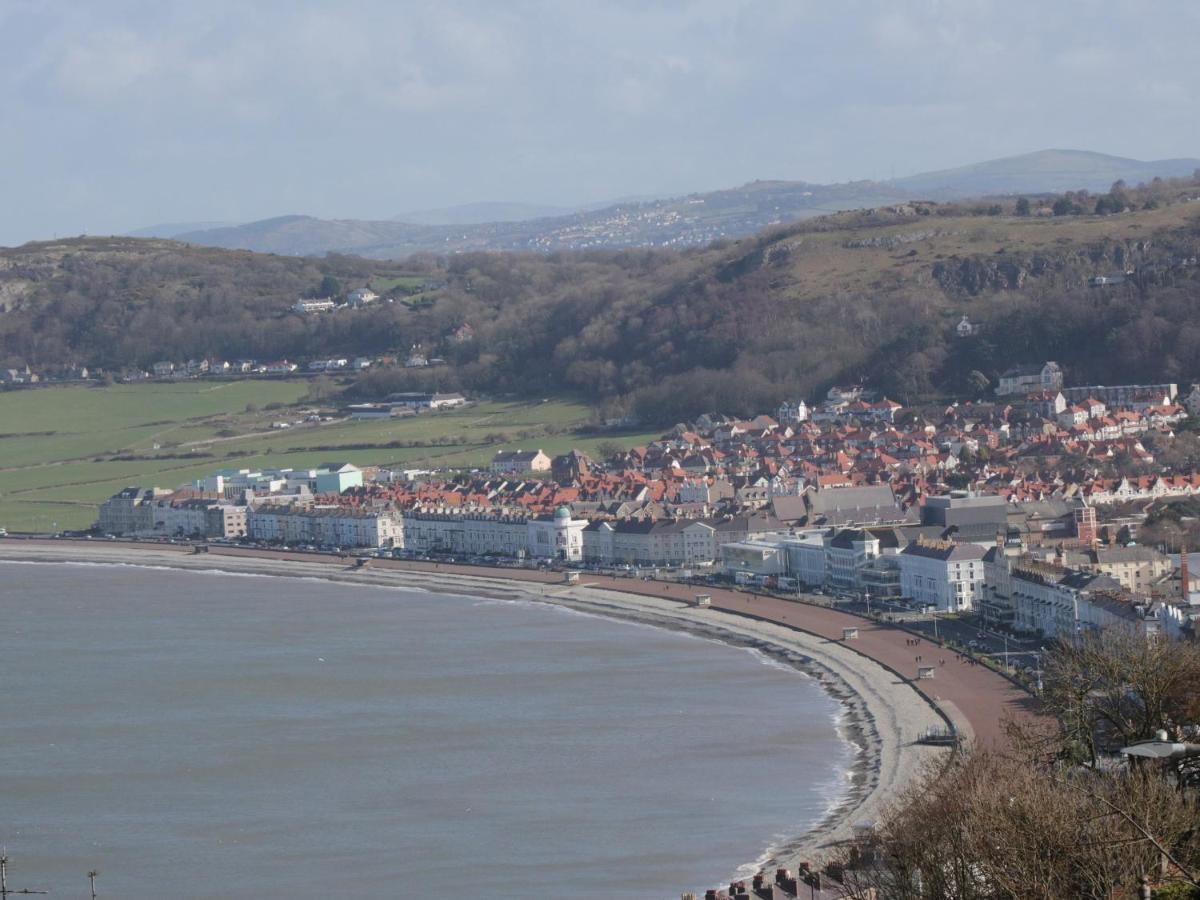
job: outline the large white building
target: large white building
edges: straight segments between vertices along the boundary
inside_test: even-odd
[[[495,555],[578,561],[583,559],[583,532],[588,520],[572,518],[570,511],[564,506],[552,516],[530,516],[523,514],[468,512],[453,510],[408,510],[403,513],[404,548],[418,552],[443,552],[467,555]]]
[[[160,498],[169,495],[173,492],[157,488],[144,488],[132,486],[123,489],[100,505],[98,521],[98,528],[105,533],[121,535],[152,531],[154,524],[154,516],[153,503]]]
[[[601,564],[691,565],[713,562],[718,553],[717,527],[708,520],[601,520],[588,523],[583,531],[585,560]]]
[[[222,469],[194,482],[194,487],[199,490],[216,494],[231,499],[242,497],[251,492],[258,496],[287,492],[305,491],[313,493],[341,493],[350,488],[363,486],[362,470],[350,463],[331,462],[309,469]]]
[[[152,503],[153,532],[167,537],[215,537],[234,538],[246,536],[248,532],[248,512],[246,506],[209,498],[184,497],[180,499],[163,498]]]
[[[900,552],[900,582],[901,594],[923,605],[931,605],[944,612],[959,612],[974,608],[977,598],[981,599],[984,580],[984,549],[977,545],[919,538]]]
[[[307,299],[299,299],[292,307],[292,311],[302,314],[310,314],[330,311],[336,308],[336,302],[328,298],[311,298]]]
[[[260,541],[289,544],[312,544],[329,547],[382,547],[403,546],[403,526],[399,518],[391,511],[363,510],[337,506],[313,506],[304,508],[288,505],[264,503],[250,509],[247,516],[247,527],[250,538]]]
[[[1133,630],[1147,636],[1157,635],[1162,629],[1162,604],[1124,590],[1116,579],[1108,575],[1065,568],[1056,564],[1021,558],[1012,562],[1010,581],[1016,629],[1049,638],[1072,640],[1087,632],[1119,627]]]
[[[721,548],[721,564],[724,571],[736,578],[739,574],[763,577],[783,575],[787,573],[787,551],[779,542],[767,540],[752,540],[724,544]]]

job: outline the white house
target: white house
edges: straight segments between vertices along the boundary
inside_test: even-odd
[[[336,308],[336,301],[327,298],[321,299],[314,298],[312,299],[300,299],[290,308],[295,312],[301,314],[313,314],[323,312],[331,311]]]
[[[999,396],[1026,394],[1037,391],[1058,391],[1063,389],[1063,371],[1054,361],[1048,361],[1041,365],[1016,365],[1005,371],[1000,377],[995,393]]]
[[[351,307],[358,308],[378,300],[378,295],[374,292],[367,288],[359,288],[349,291],[346,295],[346,301]]]
[[[497,451],[489,465],[489,470],[495,474],[514,474],[547,471],[551,469],[552,459],[541,450],[529,451],[524,450],[506,451]]]

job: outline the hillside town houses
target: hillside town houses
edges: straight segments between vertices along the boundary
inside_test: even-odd
[[[778,590],[811,590],[896,601],[948,613],[979,611],[998,624],[1048,636],[1120,624],[1146,632],[1191,633],[1199,610],[1185,578],[1160,551],[1137,543],[1139,519],[1128,507],[1200,494],[1200,474],[1115,475],[1114,462],[1154,462],[1142,438],[1168,439],[1186,414],[1174,385],[1062,388],[1061,370],[1029,367],[1024,398],[958,403],[918,413],[856,385],[838,385],[812,407],[799,400],[749,420],[710,414],[672,428],[655,441],[598,461],[577,450],[554,457],[537,448],[499,451],[481,471],[415,474],[332,462],[307,470],[222,470],[176,491],[130,487],[103,504],[98,526],[103,532],[380,549],[419,555],[546,560],[582,566],[672,567]],[[412,403],[430,404],[442,395],[412,395]]]

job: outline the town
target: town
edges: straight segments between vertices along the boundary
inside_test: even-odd
[[[538,449],[498,451],[486,470],[443,472],[353,465],[335,460],[309,469],[223,469],[176,489],[132,485],[103,503],[95,533],[109,536],[220,541],[492,564],[614,569],[657,577],[727,581],[758,590],[839,598],[899,612],[971,613],[1015,633],[1054,638],[1119,624],[1149,635],[1194,636],[1200,598],[1188,582],[1186,546],[1177,566],[1160,546],[1139,543],[1140,532],[1158,504],[1200,494],[1200,473],[1136,474],[1176,439],[1175,427],[1200,411],[1200,387],[1182,396],[1175,384],[1065,386],[1061,367],[1049,362],[1005,371],[990,401],[950,403],[936,413],[912,411],[859,385],[834,386],[812,407],[800,399],[746,421],[713,414],[671,429],[657,441],[598,460],[576,450],[552,458]],[[466,403],[461,395],[414,394],[348,407],[348,415],[372,418]]]

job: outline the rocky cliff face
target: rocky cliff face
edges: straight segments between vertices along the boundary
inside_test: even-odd
[[[1161,282],[1176,270],[1195,266],[1200,250],[1200,242],[1195,234],[1174,233],[1168,239],[1154,240],[1105,241],[1068,249],[1060,253],[1044,252],[1025,255],[1007,252],[986,256],[955,257],[935,263],[931,270],[932,277],[947,294],[956,297],[976,297],[990,292],[1020,290],[1033,278],[1065,289],[1084,286],[1097,276],[1123,276],[1132,283],[1143,286]]]

